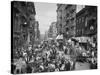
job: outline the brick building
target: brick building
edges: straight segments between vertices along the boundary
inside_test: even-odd
[[[52,38],[55,39],[57,35],[57,31],[56,22],[52,22],[48,31],[48,38]]]
[[[75,36],[75,32],[76,20],[76,5],[64,4],[57,4],[57,30],[58,34],[63,34],[66,39],[71,37]]]
[[[35,28],[34,26],[35,34],[35,40],[39,40],[40,38],[40,33],[39,26],[39,22],[37,21],[35,21]]]
[[[97,33],[97,7],[95,6],[85,6],[85,8],[84,8],[79,12],[76,14],[76,20],[77,18],[76,25],[76,37],[85,36],[91,36]]]
[[[57,11],[56,9],[57,15],[57,34],[61,34],[62,32],[62,6],[64,5],[60,4],[57,4]]]
[[[66,38],[70,38],[74,36],[75,36],[75,32],[76,24],[76,5],[67,5],[66,8],[66,24],[64,28],[65,28],[64,30],[65,34],[64,32]]]
[[[32,2],[27,2],[23,1],[25,2],[21,1],[12,1],[11,4],[11,15],[12,25],[13,29],[12,30],[13,34],[12,32],[13,37],[12,42],[13,40],[13,44],[12,44],[14,49],[22,46],[23,44],[28,43],[31,41],[32,41],[32,43],[34,38],[31,37],[34,37],[34,24],[36,12],[35,11],[34,3]]]

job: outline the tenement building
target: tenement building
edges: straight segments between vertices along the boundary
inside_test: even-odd
[[[35,32],[35,41],[38,41],[40,38],[40,33],[39,26],[39,22],[37,21],[35,21],[35,30],[34,28]]]
[[[63,34],[66,39],[70,38],[71,37],[75,36],[75,32],[76,20],[76,5],[64,4],[57,4],[57,30],[58,34]]]
[[[66,9],[66,24],[64,28],[65,32],[64,30],[65,33],[64,33],[66,36],[66,38],[70,38],[75,36],[75,32],[76,22],[76,5],[67,5],[65,9]]]
[[[34,37],[33,39],[34,35],[33,37],[34,31],[34,24],[36,12],[35,11],[34,3],[32,2],[26,2],[20,1],[16,2],[18,1],[13,1],[11,4],[12,18],[11,18],[13,23],[12,24],[13,30],[12,28],[13,35],[12,33],[13,37],[13,48],[17,48],[22,46],[24,44],[28,43],[32,40],[33,42]]]
[[[85,8],[84,8],[76,14],[76,20],[77,18],[76,25],[76,37],[82,37],[82,36],[86,37],[90,37],[92,40],[93,42],[93,40],[97,38],[97,7],[95,6],[85,6]],[[95,41],[96,41],[97,40],[95,40]]]
[[[52,22],[49,28],[48,33],[48,38],[52,38],[55,39],[57,35],[57,31],[56,22]]]

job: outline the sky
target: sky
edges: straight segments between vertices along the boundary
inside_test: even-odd
[[[41,34],[45,34],[45,30],[46,32],[48,30],[50,25],[51,25],[52,22],[56,22],[57,17],[56,8],[57,10],[57,5],[54,3],[46,3],[40,2],[42,3],[38,2],[35,2],[36,18],[36,20],[39,21],[39,26],[40,32]]]
[[[85,5],[77,5],[76,12],[77,14],[83,7],[84,9]]]
[[[56,13],[57,8],[57,4],[55,3],[50,3],[38,2],[33,3],[35,4],[36,16],[36,20],[39,21],[39,26],[40,32],[41,34],[45,34],[45,30],[46,32],[48,30],[50,25],[51,25],[52,22],[56,22],[57,18],[57,11]],[[77,8],[76,12],[77,11],[78,12],[85,6],[81,5],[78,5]]]

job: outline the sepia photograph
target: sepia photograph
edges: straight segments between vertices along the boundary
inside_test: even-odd
[[[98,14],[97,16],[98,7],[93,5],[84,5],[56,3],[37,2],[23,1],[11,1],[11,73],[14,74],[24,74],[33,73],[31,74],[38,73],[45,73],[54,72],[71,71],[88,70],[97,69],[98,67],[98,59],[98,52],[97,45],[98,47],[97,38],[97,24]]]

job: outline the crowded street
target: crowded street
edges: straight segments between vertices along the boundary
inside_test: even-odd
[[[22,47],[21,49],[17,49],[16,56],[14,57],[18,58],[20,58],[15,61],[14,62],[14,63],[18,69],[16,69],[14,72],[17,73],[17,70],[19,73],[18,68],[19,70],[20,68],[23,72],[20,73],[30,73],[47,72],[62,71],[78,70],[84,70],[91,69],[91,63],[93,63],[91,59],[90,61],[89,59],[88,61],[88,57],[87,53],[86,56],[81,56],[81,58],[86,58],[82,60],[83,59],[78,59],[77,61],[77,58],[85,51],[80,51],[82,52],[78,51],[78,49],[74,46],[72,41],[68,42],[65,44],[63,44],[62,39],[59,40],[57,39],[56,43],[55,40],[45,41],[41,42],[41,44],[40,44],[36,46],[36,45],[34,46],[30,45],[26,48]],[[93,61],[95,61],[94,65],[96,66],[96,63],[98,61],[94,60]],[[24,68],[26,67],[27,65],[27,72],[26,72]],[[78,44],[77,47],[79,47]],[[88,54],[91,55],[91,53]],[[94,68],[96,68],[95,66]]]
[[[84,70],[97,69],[97,22],[97,17],[96,15],[97,11],[97,7],[95,6],[77,5],[63,4],[59,4],[55,3],[55,4],[33,2],[19,1],[12,1],[11,6],[12,6],[11,11],[12,9],[12,16],[13,24],[12,22],[13,27],[12,32],[12,38],[11,42],[12,42],[11,48],[12,46],[11,55],[11,72],[14,74],[37,73],[62,71],[67,71]]]

